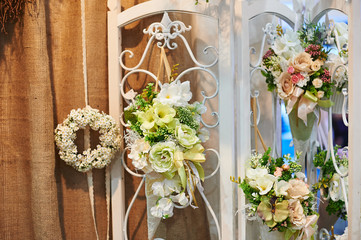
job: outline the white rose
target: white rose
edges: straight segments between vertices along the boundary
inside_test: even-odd
[[[323,84],[323,81],[321,79],[317,78],[313,80],[312,83],[316,89],[319,88],[321,88]]]
[[[287,196],[287,191],[290,185],[289,184],[289,183],[283,180],[279,181],[276,181],[275,184],[275,188],[274,186],[276,196],[279,197],[282,195],[285,196]]]

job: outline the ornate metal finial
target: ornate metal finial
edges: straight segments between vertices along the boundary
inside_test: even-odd
[[[169,17],[167,12],[164,12],[163,18],[162,18],[161,22],[156,22],[151,24],[148,28],[143,30],[144,34],[150,34],[148,35],[153,36],[159,41],[157,44],[158,47],[166,47],[172,50],[176,48],[177,48],[177,44],[175,42],[171,42],[169,41],[173,40],[183,33],[191,30],[191,26],[186,27],[184,23],[180,21],[172,21]]]

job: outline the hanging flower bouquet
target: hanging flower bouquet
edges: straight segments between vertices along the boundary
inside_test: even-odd
[[[249,160],[249,167],[246,171],[246,178],[241,183],[240,178],[237,182],[242,189],[249,203],[246,210],[247,218],[250,220],[260,219],[263,224],[267,225],[268,232],[277,231],[281,233],[282,237],[287,240],[292,238],[296,239],[313,239],[313,235],[317,229],[316,224],[318,217],[317,213],[313,210],[314,202],[314,197],[308,186],[304,181],[305,175],[301,172],[301,165],[291,159],[288,154],[276,159],[270,157],[270,148],[263,154],[253,154]],[[269,233],[268,236],[263,236],[263,239],[271,239]]]
[[[315,166],[320,168],[322,176],[316,184],[314,184],[313,189],[316,193],[320,189],[325,198],[329,198],[328,203],[326,210],[330,215],[335,215],[342,218],[342,219],[347,220],[347,214],[346,212],[344,195],[342,190],[341,177],[334,167],[332,159],[330,157],[326,162],[327,151],[319,151],[319,153],[315,155],[314,162]],[[339,167],[340,172],[346,174],[348,166],[348,152],[347,148],[341,148],[336,145],[334,149],[336,163]],[[348,181],[346,176],[345,180],[346,194],[348,191]]]
[[[204,180],[204,172],[200,163],[205,161],[204,149],[201,143],[209,139],[208,129],[200,128],[200,122],[201,116],[206,110],[205,106],[197,101],[192,104],[187,103],[192,97],[189,81],[182,82],[177,81],[163,84],[159,93],[155,91],[153,84],[148,84],[141,94],[136,97],[134,102],[125,109],[124,116],[125,120],[130,126],[125,137],[126,143],[130,151],[129,158],[132,159],[132,163],[136,169],[141,170],[152,180],[148,182],[147,192],[156,197],[155,205],[150,208],[151,215],[158,218],[167,218],[172,216],[175,203],[179,206],[185,206],[189,204],[194,207],[193,202],[196,204],[194,193],[195,188],[202,190],[201,181]]]
[[[275,40],[273,45],[263,57],[263,65],[266,70],[263,74],[265,76],[269,91],[276,91],[279,97],[287,102],[286,107],[288,115],[294,109],[298,117],[307,125],[309,113],[313,112],[316,106],[327,108],[333,105],[330,98],[334,84],[331,81],[331,74],[325,64],[329,52],[324,49],[323,44],[326,35],[326,28],[322,25],[315,26],[313,25],[306,25],[301,31],[295,32],[288,30],[284,33],[280,27],[277,28],[278,35]]]

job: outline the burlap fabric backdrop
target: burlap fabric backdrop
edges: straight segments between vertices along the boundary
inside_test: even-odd
[[[84,89],[82,69],[82,63],[80,1],[51,0],[47,1],[41,0],[27,6],[22,23],[7,24],[8,35],[0,34],[0,155],[0,239],[96,239],[94,230],[88,194],[86,175],[76,171],[59,159],[54,142],[53,131],[57,124],[62,122],[72,108],[84,107]],[[88,0],[86,4],[86,25],[89,103],[93,107],[108,112],[107,55],[107,12],[106,1]],[[187,210],[175,212],[176,217],[169,219],[161,226],[159,235],[171,239],[209,239],[208,227],[202,202],[201,208],[195,211]],[[104,178],[104,170],[94,170],[96,215],[100,239],[106,239],[106,212]],[[147,232],[144,191],[133,209],[129,225],[130,239],[146,239]],[[139,47],[143,49],[146,40],[140,32],[145,26],[139,25],[130,27],[123,35],[123,42],[130,48]],[[125,200],[129,201],[139,180],[126,176],[127,195]],[[122,8],[125,9],[140,1],[122,1]],[[78,147],[82,148],[82,133],[77,141]],[[96,143],[97,135],[93,134],[91,142]]]

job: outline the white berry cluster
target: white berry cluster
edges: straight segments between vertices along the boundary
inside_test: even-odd
[[[86,172],[94,168],[103,168],[109,164],[117,151],[119,150],[121,141],[120,129],[112,117],[104,113],[100,113],[99,110],[91,108],[90,106],[87,106],[82,109],[72,110],[62,124],[59,124],[55,130],[55,141],[59,151],[60,158],[80,172]],[[86,150],[81,154],[78,153],[77,147],[74,142],[76,138],[76,132],[80,129],[85,129],[88,124],[93,131],[99,131],[100,136],[99,139],[100,141],[96,148],[92,150],[90,148]]]

